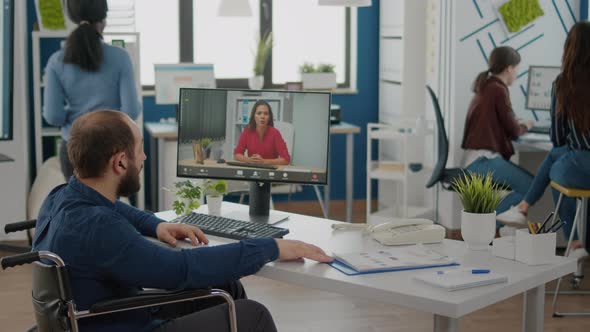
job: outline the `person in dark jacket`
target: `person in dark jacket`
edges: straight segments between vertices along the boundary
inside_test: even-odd
[[[531,174],[509,160],[514,153],[512,142],[533,126],[532,122],[522,123],[517,120],[512,109],[508,88],[515,80],[517,76],[517,68],[521,58],[517,51],[507,46],[502,46],[494,49],[490,55],[488,69],[478,75],[473,85],[474,96],[470,104],[465,124],[462,148],[465,149],[464,160],[467,170],[481,174],[492,173],[495,182],[508,185],[512,191],[502,201],[497,209],[497,213],[501,213],[520,202],[529,188],[533,178]]]

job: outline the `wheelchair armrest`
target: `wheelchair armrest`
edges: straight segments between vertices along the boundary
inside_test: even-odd
[[[136,296],[106,300],[96,303],[89,308],[89,313],[100,313],[123,310],[132,308],[148,306],[153,306],[170,302],[182,301],[209,295],[211,294],[211,289],[196,289],[194,290],[170,291],[159,290],[145,291]]]
[[[25,221],[6,224],[4,230],[6,234],[13,232],[35,228],[36,224],[36,219],[32,219],[34,220],[29,220]]]

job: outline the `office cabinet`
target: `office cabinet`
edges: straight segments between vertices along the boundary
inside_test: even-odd
[[[366,219],[368,224],[375,224],[387,221],[394,217],[408,218],[429,216],[433,209],[425,205],[414,205],[410,198],[410,189],[421,185],[432,172],[432,168],[424,164],[419,154],[413,153],[413,151],[424,151],[426,141],[434,137],[433,123],[423,121],[399,120],[396,125],[369,123],[367,127],[367,194]],[[388,182],[392,191],[387,197],[380,197],[378,204],[377,211],[372,211],[371,207],[372,195],[372,184],[373,180]],[[373,156],[374,144],[377,144],[377,155]],[[397,153],[388,153],[393,150]]]

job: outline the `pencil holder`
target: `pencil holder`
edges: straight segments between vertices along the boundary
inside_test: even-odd
[[[516,249],[515,252],[515,257],[517,261],[530,265],[539,265],[551,263],[554,260],[556,247],[556,232],[537,234],[530,234],[528,230],[524,229],[520,229],[516,231],[515,240]]]

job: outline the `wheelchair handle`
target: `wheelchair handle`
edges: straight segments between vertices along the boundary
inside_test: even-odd
[[[4,230],[6,234],[19,231],[31,229],[35,227],[36,225],[36,219],[32,219],[34,220],[29,220],[25,221],[12,223],[5,225],[5,226]]]
[[[27,253],[12,256],[4,257],[0,259],[0,264],[2,267],[2,269],[5,269],[17,266],[18,265],[29,264],[40,260],[39,252],[29,252]]]

